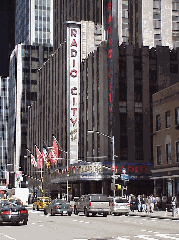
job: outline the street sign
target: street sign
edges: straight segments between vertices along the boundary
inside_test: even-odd
[[[129,180],[129,175],[127,174],[121,174],[121,180]]]
[[[112,175],[111,177],[115,179],[116,179],[121,175]]]
[[[126,174],[126,169],[124,167],[122,170],[122,174]]]

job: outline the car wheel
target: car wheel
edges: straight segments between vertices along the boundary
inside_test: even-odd
[[[63,216],[63,212],[61,212],[61,216]]]
[[[45,208],[44,210],[44,215],[47,215],[48,214]]]
[[[36,210],[39,211],[39,207],[37,206]]]
[[[23,225],[27,225],[28,220],[26,219],[23,220]]]
[[[51,211],[51,216],[54,216],[55,215],[52,209]]]
[[[92,216],[96,216],[96,213],[92,213]]]
[[[86,208],[84,210],[84,215],[87,217],[89,217],[89,214]]]
[[[16,226],[19,225],[19,222],[17,221],[11,223]]]
[[[78,215],[78,212],[75,206],[74,210],[74,214],[77,215]]]
[[[117,216],[117,213],[114,213],[114,216]]]
[[[71,216],[72,213],[70,212],[68,212],[68,216]]]
[[[125,213],[125,216],[128,216],[128,213]]]
[[[103,217],[107,217],[107,213],[103,213]]]
[[[33,210],[35,210],[35,207],[33,205]]]

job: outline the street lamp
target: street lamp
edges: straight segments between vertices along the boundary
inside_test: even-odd
[[[113,189],[113,195],[115,198],[115,162],[114,147],[114,136],[112,136],[112,137],[105,134],[101,133],[98,131],[89,130],[86,132],[91,133],[96,133],[103,136],[108,138],[111,139],[112,147],[112,170],[113,176],[112,174]]]

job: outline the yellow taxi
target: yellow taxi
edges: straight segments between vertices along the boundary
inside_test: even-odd
[[[50,198],[48,197],[38,197],[37,199],[33,204],[33,210],[37,210],[38,211],[45,208],[45,206],[47,206],[50,202]]]

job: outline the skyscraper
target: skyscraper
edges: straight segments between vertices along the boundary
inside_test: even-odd
[[[2,184],[3,180],[5,185],[5,180],[7,176],[5,175],[6,173],[6,168],[8,156],[8,130],[8,115],[9,99],[8,95],[9,95],[8,91],[9,85],[9,77],[0,77],[0,180]]]
[[[8,76],[8,75],[9,69],[8,71],[9,65],[9,57],[11,52],[14,48],[14,17],[15,5],[13,0],[3,0],[5,1],[0,1],[0,30],[1,34],[0,43],[0,76]]]
[[[130,30],[129,43],[134,45],[137,44],[140,46],[156,47],[157,45],[162,46],[169,46],[170,48],[174,48],[179,47],[179,16],[178,17],[179,11],[179,0],[153,0],[149,1],[145,0],[129,0],[129,28]]]
[[[24,43],[28,45],[43,45],[52,46],[53,44],[53,22],[52,24],[53,18],[53,1],[51,0],[16,0],[15,23],[15,46],[19,43]]]

